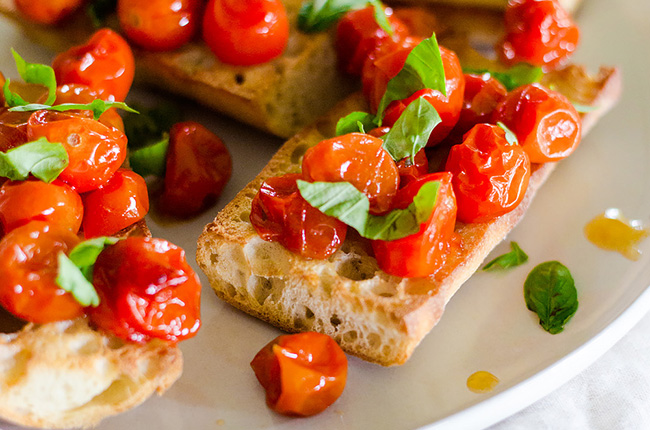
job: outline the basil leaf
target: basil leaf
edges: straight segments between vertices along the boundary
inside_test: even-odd
[[[338,121],[336,127],[336,135],[339,136],[350,133],[357,132],[365,133],[375,127],[375,116],[369,113],[356,111],[349,114]]]
[[[568,268],[556,261],[549,261],[535,267],[528,276],[524,285],[524,295],[527,307],[538,315],[541,327],[553,335],[559,333],[564,330],[564,325],[572,318],[578,307],[577,292],[574,281]]]
[[[520,86],[539,82],[543,76],[543,72],[541,68],[525,63],[520,63],[504,71],[493,71],[486,69],[473,69],[469,68],[463,69],[464,73],[479,74],[488,74],[496,79],[504,85],[508,92]]]
[[[117,5],[117,0],[92,0],[86,10],[87,14],[90,18],[92,22],[94,27],[98,29],[105,26],[105,22],[110,15],[116,11]]]
[[[169,137],[167,136],[159,141],[151,145],[139,148],[129,152],[129,159],[130,167],[137,173],[142,176],[153,175],[159,177],[164,177],[166,166],[166,157],[169,144]]]
[[[298,27],[301,31],[310,33],[324,31],[339,20],[343,15],[352,10],[361,9],[370,4],[375,8],[375,18],[379,26],[390,35],[394,32],[384,12],[383,6],[379,0],[311,0],[303,3],[298,15]]]
[[[89,110],[93,112],[93,116],[96,121],[106,110],[113,108],[118,108],[133,113],[139,113],[122,102],[106,101],[99,99],[94,99],[91,103],[85,104],[68,103],[52,106],[41,104],[30,104],[12,107],[9,111],[24,112],[28,112],[40,110],[48,110],[61,112],[71,110]]]
[[[8,178],[12,180],[26,180],[30,173],[35,177],[45,182],[50,182],[57,178],[62,171],[68,166],[69,160],[68,154],[61,143],[50,143],[45,137],[39,139],[11,149],[6,152],[0,152],[0,176]]]
[[[361,236],[369,239],[389,241],[403,238],[418,232],[422,223],[428,220],[435,206],[438,191],[440,184],[437,180],[423,184],[411,204],[405,209],[396,209],[385,215],[377,216],[369,213],[369,199],[351,184],[346,182],[331,183],[321,182],[310,183],[298,179],[297,184],[302,196],[307,202],[327,215],[334,217],[357,230]]]
[[[56,98],[56,80],[54,71],[52,67],[42,64],[26,62],[14,49],[10,49],[14,58],[18,72],[22,79],[27,83],[41,85],[47,88],[48,92],[48,96],[45,102],[46,105],[52,105]],[[17,94],[10,91],[9,86],[10,80],[7,79],[3,88],[5,99],[7,103],[10,107],[17,106],[29,104]]]
[[[426,146],[430,135],[433,130],[442,120],[434,107],[426,100],[421,96],[408,105],[404,111],[387,134],[382,137],[384,140],[384,148],[392,157],[395,161],[399,161],[408,156],[412,160],[419,151]]]
[[[504,123],[499,121],[498,123],[497,121],[497,126],[504,130],[505,132],[506,141],[511,145],[517,145],[519,144],[518,139],[514,132],[507,127]]]
[[[446,85],[444,69],[439,47],[435,35],[424,40],[417,45],[409,54],[404,66],[397,75],[388,82],[387,88],[381,100],[378,108],[377,117],[382,119],[384,111],[392,101],[405,99],[421,89],[430,89],[437,90],[446,96]]]
[[[70,253],[68,257],[62,251],[58,256],[58,274],[55,282],[63,289],[71,293],[75,299],[83,306],[98,306],[100,299],[92,283],[93,270],[96,260],[99,255],[107,245],[115,244],[120,239],[109,237],[99,237],[79,243]]]
[[[137,114],[126,113],[123,117],[126,137],[127,136],[130,148],[139,148],[158,143],[166,137],[173,124],[182,121],[182,112],[177,106],[170,103],[162,103],[154,107],[134,106],[135,109],[141,113]]]
[[[482,270],[486,271],[495,270],[503,270],[512,268],[523,264],[528,261],[528,255],[521,249],[517,243],[513,241],[510,243],[511,251],[494,259],[485,265]]]

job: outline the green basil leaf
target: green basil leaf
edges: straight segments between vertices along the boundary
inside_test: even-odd
[[[442,120],[434,107],[426,100],[421,96],[408,105],[402,114],[387,134],[382,137],[384,141],[384,148],[392,157],[395,161],[399,161],[407,157],[411,158],[412,162],[417,153],[426,146],[430,135],[433,130]]]
[[[504,130],[505,132],[506,141],[511,145],[517,145],[519,144],[518,139],[514,132],[507,127],[504,123],[499,121],[498,123],[497,121],[497,126]]]
[[[105,26],[106,21],[108,17],[116,11],[117,5],[117,0],[93,0],[87,7],[86,11],[92,22],[94,27],[98,29]]]
[[[381,0],[370,0],[370,4],[373,6],[374,10],[375,19],[380,28],[384,30],[388,35],[393,35],[393,29],[387,17],[382,4]]]
[[[153,175],[159,177],[164,177],[166,166],[166,157],[169,144],[168,134],[159,141],[153,144],[130,151],[129,156],[130,167],[137,173],[142,176]]]
[[[503,270],[512,268],[523,264],[528,261],[528,255],[521,249],[517,243],[513,241],[510,243],[511,251],[494,259],[485,265],[482,270],[486,271],[495,270]]]
[[[161,141],[167,136],[173,124],[179,122],[183,119],[181,110],[175,105],[170,103],[162,103],[152,107],[146,107],[137,105],[133,106],[140,114],[126,113],[123,117],[124,121],[125,133],[128,139],[130,148],[139,148],[152,145]]]
[[[23,112],[28,112],[40,110],[48,110],[61,112],[71,110],[89,110],[93,112],[93,116],[96,121],[106,110],[113,108],[118,108],[133,113],[139,113],[122,102],[106,101],[99,99],[94,99],[91,103],[85,104],[68,103],[52,106],[41,104],[29,104],[22,106],[15,106],[8,110],[12,111]]]
[[[543,76],[543,72],[541,68],[524,63],[520,63],[504,71],[493,71],[486,69],[477,69],[465,68],[463,69],[464,73],[479,74],[489,74],[503,84],[508,91],[511,91],[520,86],[540,82]]]
[[[549,261],[535,267],[528,276],[524,285],[524,295],[527,308],[538,315],[541,326],[552,335],[563,331],[565,324],[570,320],[577,310],[578,306],[577,292],[574,281],[568,268],[556,261]]]
[[[55,282],[64,290],[70,292],[77,301],[83,306],[98,306],[100,299],[92,283],[93,269],[98,256],[106,246],[117,243],[119,239],[111,237],[98,237],[79,243],[67,256],[62,251],[58,256],[58,274]]]
[[[297,184],[302,197],[311,205],[327,215],[334,217],[357,230],[361,236],[369,239],[386,241],[400,239],[418,232],[422,223],[427,221],[433,210],[437,199],[437,194],[440,184],[437,180],[423,184],[413,201],[406,209],[396,209],[385,215],[377,216],[369,213],[369,199],[351,184],[346,182],[331,183],[321,182],[309,183],[298,179]]]
[[[343,15],[352,10],[361,9],[370,4],[375,8],[375,18],[379,26],[389,34],[393,34],[393,30],[387,18],[380,0],[310,0],[303,3],[298,15],[298,27],[301,31],[309,33],[320,32],[325,30],[338,21]]]
[[[369,113],[356,111],[349,114],[338,121],[336,127],[336,135],[339,136],[350,133],[357,132],[365,133],[375,127],[375,116]]]
[[[52,67],[42,64],[26,62],[15,50],[11,49],[12,54],[14,58],[18,72],[21,77],[26,83],[42,85],[48,89],[48,96],[45,105],[51,105],[56,100],[56,80],[54,71]],[[5,99],[7,103],[10,107],[15,106],[27,105],[28,103],[17,94],[10,91],[9,86],[10,80],[7,79],[3,88]]]
[[[35,177],[45,182],[50,182],[57,178],[62,171],[68,166],[69,160],[67,152],[61,143],[52,143],[43,137],[39,139],[11,149],[6,152],[0,152],[0,176],[8,178],[12,180],[26,180],[30,173]]]
[[[423,89],[431,89],[440,91],[444,95],[446,95],[446,85],[444,69],[439,47],[436,38],[434,34],[433,36],[420,42],[409,54],[404,66],[397,75],[388,82],[387,88],[381,100],[378,108],[377,117],[382,119],[384,111],[391,102],[397,100],[401,100],[409,97],[416,92]]]

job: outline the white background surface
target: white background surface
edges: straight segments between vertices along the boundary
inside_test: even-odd
[[[561,164],[537,197],[524,221],[510,236],[530,255],[530,263],[505,274],[479,273],[470,280],[451,301],[440,324],[430,334],[405,366],[385,369],[351,357],[348,384],[342,398],[322,415],[308,419],[287,419],[267,410],[263,394],[248,364],[257,351],[280,332],[219,302],[204,280],[203,327],[198,337],[182,344],[186,362],[184,375],[163,398],[152,398],[136,409],[102,423],[100,430],[153,428],[162,429],[365,429],[466,428],[484,428],[522,410],[494,427],[498,429],[647,428],[650,424],[648,408],[650,375],[650,317],[641,318],[650,307],[650,294],[643,294],[650,282],[650,240],[643,243],[644,257],[635,263],[619,255],[599,250],[585,240],[582,230],[586,222],[609,207],[618,207],[628,216],[650,223],[650,106],[649,54],[650,30],[650,3],[646,0],[587,0],[578,17],[583,36],[577,59],[595,70],[599,64],[617,64],[623,68],[625,87],[621,103],[601,121],[572,157]],[[540,329],[534,315],[524,308],[522,282],[534,265],[549,260],[559,260],[572,270],[579,292],[580,308],[563,333],[553,336]],[[187,109],[188,118],[201,120],[223,138],[234,156],[234,174],[217,209],[222,206],[259,171],[281,142],[203,110],[182,99],[177,101]],[[50,62],[52,54],[30,44],[4,20],[0,20],[0,70],[15,78],[9,47],[14,47],[29,61]],[[212,219],[214,211],[187,223],[169,223],[150,216],[152,232],[184,247],[193,262],[196,239],[204,225]],[[494,392],[485,396],[472,393],[465,386],[466,377],[478,370],[488,370],[502,380]],[[601,358],[599,357],[642,318],[642,322]],[[507,251],[505,242],[491,256]],[[0,429],[15,428],[0,422]]]

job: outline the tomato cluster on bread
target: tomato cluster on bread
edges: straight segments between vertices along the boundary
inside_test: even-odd
[[[571,154],[580,142],[581,118],[571,102],[562,95],[535,82],[521,82],[507,87],[491,73],[464,72],[455,53],[437,44],[435,37],[423,39],[410,35],[406,26],[386,7],[383,27],[375,18],[376,6],[349,12],[339,21],[337,37],[342,69],[360,75],[369,108],[369,113],[354,113],[340,121],[336,137],[324,140],[308,150],[302,159],[302,173],[267,179],[252,202],[251,222],[262,238],[279,242],[292,251],[306,258],[327,258],[340,248],[350,227],[369,240],[380,268],[391,275],[406,277],[433,276],[454,249],[461,246],[454,231],[457,223],[477,223],[488,222],[515,209],[523,201],[534,164],[558,161]],[[556,11],[557,2],[549,0],[510,1],[507,13],[509,29],[518,28],[513,15],[524,21],[550,10],[549,19],[562,15]],[[555,40],[551,53],[541,59],[515,54],[509,61],[524,61],[549,70],[562,64],[573,50],[558,53],[557,45],[566,46],[574,40],[574,31],[567,31],[567,43]],[[445,160],[438,166],[428,166],[425,151],[450,146]],[[541,52],[549,42],[530,36]]]
[[[172,343],[194,336],[199,328],[200,284],[197,276],[187,262],[183,250],[164,240],[147,237],[145,231],[128,235],[125,229],[137,230],[136,224],[142,221],[149,209],[147,186],[141,175],[123,167],[127,154],[127,139],[116,107],[129,108],[121,102],[129,91],[133,77],[133,58],[130,48],[120,36],[108,29],[96,35],[87,46],[62,54],[54,60],[53,67],[28,63],[14,52],[20,74],[28,85],[21,88],[3,79],[3,95],[0,108],[0,175],[0,222],[2,229],[0,244],[0,305],[15,316],[29,322],[41,324],[86,316],[93,325],[125,340],[143,343],[155,338]]]

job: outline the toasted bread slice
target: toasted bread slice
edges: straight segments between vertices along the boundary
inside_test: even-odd
[[[487,223],[475,224],[457,224],[456,230],[462,238],[461,251],[448,259],[439,272],[428,278],[400,278],[388,275],[379,269],[367,241],[349,233],[341,249],[327,260],[307,260],[288,251],[278,243],[264,241],[256,233],[249,220],[251,202],[263,181],[269,177],[300,171],[302,156],[308,148],[333,135],[336,120],[353,110],[368,110],[363,97],[358,94],[346,100],[327,115],[286,142],[259,175],[240,192],[205,228],[198,242],[197,260],[218,296],[238,308],[289,332],[313,330],[332,336],[346,351],[369,361],[385,365],[403,364],[417,345],[439,320],[448,301],[466,279],[474,273],[488,254],[522,218],[534,195],[554,168],[554,163],[535,165],[525,199],[514,211]],[[611,107],[620,93],[620,77],[617,69],[603,68],[597,76],[591,78],[582,67],[572,66],[546,76],[544,83],[561,91],[573,102],[598,107],[583,117],[584,132],[588,130],[599,116]]]

